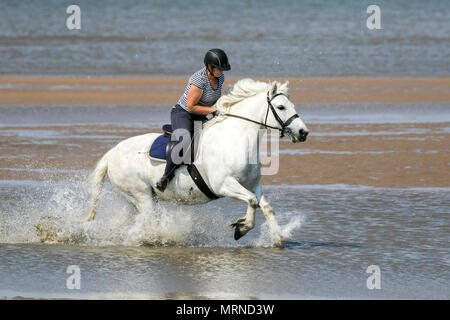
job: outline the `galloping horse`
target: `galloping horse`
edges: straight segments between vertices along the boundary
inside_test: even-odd
[[[235,84],[230,93],[223,96],[216,103],[219,115],[206,122],[202,133],[196,158],[193,163],[211,191],[219,197],[228,197],[244,201],[248,204],[246,215],[231,225],[235,228],[235,240],[243,236],[255,226],[255,211],[260,207],[267,221],[272,239],[275,245],[283,245],[278,224],[275,218],[273,209],[263,194],[260,182],[261,174],[261,166],[259,152],[259,130],[266,128],[278,129],[282,135],[288,135],[294,143],[306,140],[308,129],[296,112],[294,105],[289,99],[288,82],[282,84],[278,82],[266,83],[243,78]],[[108,151],[99,161],[90,178],[92,185],[91,209],[87,221],[94,219],[98,200],[105,175],[108,174],[109,179],[136,208],[138,212],[153,210],[153,195],[160,199],[183,204],[200,204],[212,201],[196,185],[187,170],[187,166],[182,166],[176,170],[174,177],[162,194],[155,186],[164,171],[164,164],[149,159],[146,153],[153,142],[160,134],[156,133],[149,133],[124,140]],[[248,150],[257,150],[257,155],[250,154]],[[253,157],[257,161],[250,161]]]

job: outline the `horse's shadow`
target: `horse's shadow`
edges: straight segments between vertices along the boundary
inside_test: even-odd
[[[286,249],[297,249],[302,248],[323,247],[330,247],[351,248],[360,248],[361,246],[360,244],[352,243],[348,243],[326,242],[310,242],[304,241],[306,242],[288,241],[283,241],[283,248]]]

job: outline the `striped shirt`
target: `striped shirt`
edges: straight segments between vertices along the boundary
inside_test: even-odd
[[[212,88],[206,72],[206,67],[203,67],[202,69],[196,72],[190,77],[184,93],[179,100],[178,103],[182,108],[188,111],[187,104],[187,96],[189,91],[192,84],[201,89],[204,92],[196,105],[212,107],[221,96],[222,89],[222,85],[224,81],[224,73],[218,79],[218,85],[216,90]]]

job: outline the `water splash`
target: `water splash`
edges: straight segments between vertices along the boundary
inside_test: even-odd
[[[279,226],[275,232],[277,235],[273,235],[270,231],[270,229],[267,221],[261,225],[260,230],[259,238],[253,242],[252,246],[263,247],[272,247],[275,245],[274,240],[279,234],[284,242],[285,241],[290,240],[294,232],[300,229],[304,219],[304,215],[297,212],[289,211],[277,215],[278,222]]]
[[[0,222],[0,243],[37,243],[100,246],[118,245],[133,246],[149,245],[154,246],[187,246],[218,247],[273,246],[270,233],[265,222],[237,242],[233,238],[233,230],[229,224],[236,219],[237,211],[245,208],[241,202],[226,199],[226,205],[220,201],[201,206],[179,206],[165,202],[155,203],[153,209],[139,214],[120,194],[110,183],[105,183],[98,206],[95,220],[90,222],[82,222],[89,212],[90,187],[86,182],[86,175],[81,173],[66,181],[54,181],[48,180],[41,182],[33,181],[23,182],[11,181],[7,187],[8,193],[8,201],[2,203]],[[294,231],[302,225],[297,214],[289,212],[276,214],[280,225],[280,233],[283,239],[288,239]],[[257,214],[257,223],[265,220]]]

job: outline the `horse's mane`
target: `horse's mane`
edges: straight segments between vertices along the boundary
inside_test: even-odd
[[[271,89],[276,89],[271,94],[281,93],[289,95],[289,89],[287,85],[283,85],[277,81],[267,83],[247,78],[248,79],[242,79],[236,82],[229,93],[220,97],[215,106],[217,109],[223,112],[227,112],[232,106],[245,99],[253,96],[262,92],[266,92]]]
[[[289,97],[289,91],[288,82],[281,84],[279,81],[267,82],[256,81],[252,79],[246,78],[247,79],[242,79],[236,82],[228,94],[226,94],[219,98],[214,107],[223,113],[228,113],[231,107],[244,100],[248,98],[264,92],[265,93],[270,90],[272,95],[279,93],[283,93]],[[225,117],[219,116],[220,117],[215,117],[208,121],[203,129],[205,130],[215,123],[222,121]]]

